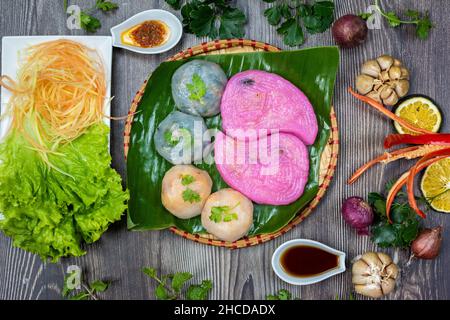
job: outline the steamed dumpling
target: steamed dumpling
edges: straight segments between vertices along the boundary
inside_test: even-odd
[[[181,219],[188,219],[196,216],[200,214],[205,203],[211,192],[212,185],[212,181],[208,173],[191,165],[177,165],[167,171],[162,181],[162,189],[161,198],[163,206],[172,214]]]
[[[253,223],[253,204],[249,199],[239,192],[230,188],[226,188],[218,191],[210,195],[203,208],[201,215],[202,226],[210,233],[222,240],[232,242],[241,238],[247,234]]]
[[[225,86],[227,82],[227,78],[224,72],[219,65],[208,61],[200,60],[194,60],[184,64],[175,71],[171,81],[172,93],[174,100],[179,110],[194,115],[205,117],[214,116],[220,112],[220,102]]]
[[[189,164],[193,162],[201,161],[203,157],[203,149],[206,147],[208,140],[205,133],[207,130],[204,120],[200,117],[190,115],[177,111],[173,111],[161,122],[156,130],[154,137],[155,146],[158,153],[169,162],[173,164]]]

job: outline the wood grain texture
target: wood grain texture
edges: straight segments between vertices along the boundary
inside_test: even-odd
[[[188,271],[194,274],[196,279],[212,279],[214,283],[211,299],[263,299],[267,294],[286,287],[297,297],[304,299],[333,299],[336,295],[346,299],[352,290],[350,271],[314,285],[301,287],[287,285],[277,278],[270,267],[271,256],[276,247],[285,241],[297,238],[312,238],[346,252],[348,256],[347,266],[353,257],[368,250],[377,250],[367,237],[359,237],[341,220],[340,209],[343,198],[354,195],[364,196],[371,191],[381,191],[387,181],[400,175],[411,164],[407,162],[375,167],[351,187],[344,182],[358,166],[382,151],[382,139],[392,128],[391,122],[350,97],[345,90],[348,85],[352,85],[361,63],[386,52],[398,57],[410,68],[412,75],[412,93],[422,93],[434,97],[440,103],[447,119],[450,113],[446,102],[450,100],[448,85],[450,70],[450,37],[446,20],[450,13],[450,4],[445,0],[383,1],[388,9],[403,10],[408,8],[429,9],[436,26],[427,42],[416,39],[412,28],[402,27],[394,30],[383,25],[381,30],[372,30],[365,44],[355,49],[341,51],[341,62],[334,98],[341,135],[341,150],[335,177],[326,196],[311,216],[287,234],[260,246],[232,251],[228,249],[200,245],[183,239],[167,231],[153,232],[127,232],[125,220],[112,226],[99,242],[88,247],[88,252],[84,257],[64,259],[58,264],[43,263],[38,257],[16,248],[12,248],[10,239],[0,234],[0,299],[59,299],[64,273],[69,265],[75,264],[83,268],[86,279],[107,279],[114,282],[102,297],[106,299],[153,299],[154,285],[139,270],[144,266],[152,266],[163,272]],[[67,30],[62,0],[0,0],[0,36],[25,35],[84,34],[83,31]],[[112,106],[112,114],[117,116],[126,114],[132,99],[142,82],[159,63],[180,50],[206,40],[187,34],[173,50],[157,56],[145,56],[114,48],[112,93],[115,97]],[[441,255],[437,261],[416,261],[404,270],[398,288],[388,299],[450,299],[450,278],[446,267],[450,262],[450,237],[445,235]],[[261,0],[235,1],[246,13],[249,19],[245,37],[267,42],[287,50],[274,28],[268,25],[262,14],[267,5]],[[120,2],[120,10],[102,17],[103,26],[97,34],[108,35],[110,27],[143,10],[154,8],[170,9],[163,0],[129,0]],[[112,123],[112,142],[113,166],[125,177],[125,163],[123,159],[123,121]],[[336,0],[336,16],[365,10],[371,0]],[[334,44],[330,32],[309,37],[304,47]],[[448,216],[432,212],[424,224],[430,226],[441,224],[448,230]],[[408,258],[409,252],[402,250],[381,250],[391,254],[400,261],[401,268]],[[94,1],[74,0],[72,2],[87,7]],[[443,130],[450,131],[448,119]]]

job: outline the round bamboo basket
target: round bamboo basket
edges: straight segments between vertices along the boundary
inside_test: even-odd
[[[330,184],[335,171],[339,149],[339,135],[336,117],[333,107],[330,114],[332,128],[330,137],[327,145],[322,154],[320,164],[319,189],[317,194],[308,205],[299,212],[294,219],[285,226],[276,232],[268,234],[264,234],[243,238],[234,242],[228,242],[220,240],[209,234],[192,234],[172,226],[169,230],[182,237],[200,243],[234,249],[252,246],[266,242],[286,233],[305,219],[314,209],[323,197]],[[276,52],[282,50],[269,44],[252,40],[238,39],[229,39],[227,40],[219,40],[203,43],[180,52],[168,59],[168,61],[180,60],[198,55],[223,54],[264,51]],[[147,85],[147,81],[145,81],[135,96],[132,102],[125,125],[124,136],[124,153],[126,158],[130,142],[130,135],[133,119],[133,115],[137,108]]]

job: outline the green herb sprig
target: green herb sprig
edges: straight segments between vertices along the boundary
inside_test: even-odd
[[[98,280],[92,282],[88,285],[82,281],[81,271],[74,271],[65,276],[63,288],[61,293],[63,298],[70,300],[99,300],[98,294],[106,291],[109,286],[109,282],[102,281]],[[73,287],[72,285],[75,278],[79,278],[81,283],[80,284],[81,288],[79,290]]]
[[[187,202],[192,203],[196,203],[201,201],[201,197],[200,197],[199,193],[189,188],[187,188],[183,191],[182,196],[184,201]]]
[[[211,214],[209,217],[210,220],[216,223],[225,222],[230,222],[234,220],[238,220],[238,216],[236,212],[232,212],[238,205],[239,207],[239,203],[232,207],[230,206],[215,206],[211,208]]]
[[[202,102],[202,98],[205,96],[207,89],[206,85],[202,78],[196,73],[194,73],[192,77],[192,83],[187,83],[186,86],[189,92],[189,99],[196,101]]]
[[[371,238],[374,243],[383,248],[392,247],[399,247],[401,248],[408,247],[417,236],[419,232],[420,223],[416,213],[408,204],[404,193],[399,193],[391,207],[391,215],[392,224],[388,221],[386,213],[386,199],[384,195],[371,192],[368,196],[368,201],[375,213],[375,223],[371,228]],[[388,183],[386,187],[387,193],[392,186],[392,183]]]
[[[180,0],[165,0],[173,9],[177,10],[181,9],[183,20],[184,30],[188,33],[192,33],[199,37],[207,36],[214,39],[242,38],[245,34],[244,27],[247,22],[247,17],[241,10],[231,5],[229,0],[192,0],[183,2]]]
[[[289,291],[285,289],[281,289],[276,293],[274,294],[270,294],[266,296],[266,300],[293,300],[292,295]]]
[[[416,26],[416,36],[420,39],[424,40],[428,38],[430,31],[434,26],[429,16],[428,11],[424,13],[414,10],[409,9],[405,14],[409,19],[407,20],[402,20],[396,13],[392,11],[386,12],[381,8],[379,0],[375,0],[375,4],[374,5],[377,10],[387,21],[389,25],[394,28],[404,24],[408,25],[408,24]]]
[[[175,300],[184,298],[188,300],[206,300],[210,291],[212,288],[212,282],[209,280],[204,280],[199,284],[192,284],[185,288],[187,282],[192,279],[193,275],[188,272],[179,272],[172,274],[158,276],[156,269],[145,267],[141,271],[159,284],[158,285],[154,293],[156,298],[159,300]]]
[[[302,45],[305,41],[305,37],[304,28],[309,34],[321,33],[329,29],[334,19],[334,3],[331,1],[317,1],[311,4],[297,0],[263,0],[264,2],[274,4],[264,11],[264,15],[270,25],[279,27],[277,29],[278,34],[282,35],[284,44],[292,47]]]
[[[115,2],[103,0],[96,0],[95,5],[88,9],[82,10],[80,13],[80,27],[88,32],[93,33],[102,27],[100,20],[93,15],[95,11],[109,12],[119,8],[119,5]],[[68,5],[68,1],[66,0],[64,2],[64,9],[67,10]]]

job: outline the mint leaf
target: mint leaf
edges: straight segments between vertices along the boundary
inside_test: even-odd
[[[212,282],[209,280],[205,280],[199,285],[191,285],[188,289],[186,295],[187,300],[206,300],[208,296],[209,292],[212,288]]]
[[[200,76],[196,73],[194,73],[192,77],[192,83],[187,83],[186,86],[190,94],[189,99],[197,101],[201,101],[204,96],[206,93],[206,85],[205,83]]]
[[[142,272],[148,276],[153,279],[156,279],[157,277],[157,273],[156,269],[152,268],[144,267],[143,269],[142,267]]]
[[[181,184],[184,186],[186,186],[194,182],[195,180],[195,178],[191,175],[183,175],[181,179]]]
[[[156,287],[155,292],[155,297],[159,300],[174,300],[175,298],[174,296],[170,294],[163,284],[160,284]]]
[[[187,189],[183,191],[182,196],[184,201],[187,202],[193,203],[196,202],[200,202],[201,200],[199,193],[189,188],[187,188]]]
[[[179,273],[175,273],[172,279],[172,286],[173,290],[177,293],[179,293],[186,282],[190,280],[192,278],[192,274],[188,272],[177,272]]]

